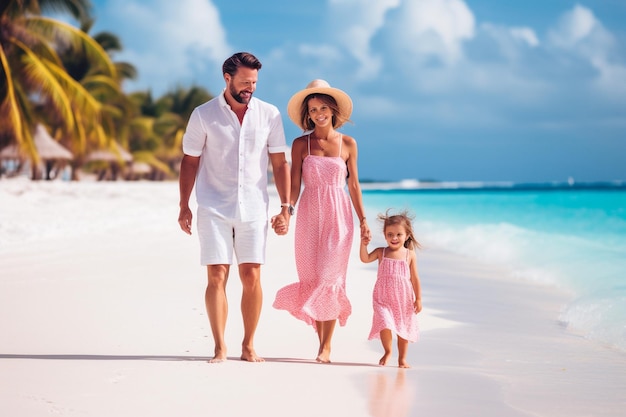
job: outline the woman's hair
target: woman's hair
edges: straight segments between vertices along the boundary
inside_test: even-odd
[[[312,98],[316,98],[320,100],[331,109],[333,114],[332,121],[333,128],[338,128],[350,120],[343,118],[336,100],[331,95],[320,93],[314,93],[305,97],[302,103],[300,115],[301,121],[301,125],[305,127],[305,130],[312,130],[316,126],[309,116],[308,103]]]
[[[403,226],[405,230],[407,235],[407,239],[404,243],[404,247],[410,249],[416,249],[422,247],[416,239],[414,235],[412,224],[413,216],[408,213],[408,211],[403,211],[397,214],[389,215],[390,209],[384,214],[379,214],[378,219],[383,222],[383,233],[385,233],[387,228],[392,225],[399,225]]]
[[[239,67],[244,67],[252,69],[260,70],[262,66],[261,62],[252,54],[247,52],[239,52],[226,59],[223,65],[223,74],[229,74],[233,77],[237,71]]]

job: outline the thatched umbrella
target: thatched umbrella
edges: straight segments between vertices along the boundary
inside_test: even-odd
[[[5,160],[20,159],[21,155],[20,154],[17,146],[15,144],[7,146],[1,150],[0,151],[0,160]]]
[[[54,139],[50,135],[42,124],[38,124],[35,129],[34,136],[34,142],[39,158],[45,165],[46,179],[51,179],[51,173],[56,162],[61,161],[73,160],[73,154]],[[13,160],[18,161],[18,166],[27,158],[15,144],[6,147],[0,151],[0,159]],[[32,169],[32,178],[37,179],[39,175],[39,169],[35,161],[31,161]]]
[[[51,174],[55,164],[60,161],[67,161],[73,159],[73,154],[53,139],[42,124],[38,124],[35,131],[34,138],[35,147],[40,158],[43,162],[45,166],[46,180],[52,179]],[[33,178],[35,179],[37,175],[35,166],[33,164]]]
[[[97,161],[106,162],[109,168],[101,171],[99,175],[100,180],[109,177],[109,170],[110,172],[110,179],[116,180],[121,166],[122,165],[133,162],[133,156],[127,151],[117,142],[113,142],[112,149],[102,149],[91,152],[86,159],[89,162]]]
[[[91,152],[87,157],[87,161],[123,162],[126,163],[132,162],[133,158],[131,154],[122,147],[118,142],[114,142],[113,145],[112,150],[106,149],[102,149]]]
[[[38,124],[35,131],[34,140],[37,151],[40,158],[45,161],[54,160],[69,160],[73,159],[73,154],[61,145],[51,137],[43,125]]]

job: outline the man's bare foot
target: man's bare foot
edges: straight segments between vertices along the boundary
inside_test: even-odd
[[[216,348],[214,353],[214,357],[208,360],[208,363],[218,363],[225,362],[227,359],[227,354],[226,350],[218,349]]]
[[[265,360],[257,355],[254,349],[250,348],[244,348],[242,352],[241,359],[241,360],[251,362],[264,362]]]
[[[323,349],[321,347],[315,360],[319,363],[330,363],[330,349]]]
[[[411,367],[404,359],[400,360],[399,358],[398,364],[399,368],[409,368]]]
[[[383,355],[379,361],[379,365],[384,366],[386,365],[391,356],[391,352],[388,352]]]

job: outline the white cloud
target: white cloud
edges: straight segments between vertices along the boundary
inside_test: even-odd
[[[566,48],[573,48],[578,43],[589,37],[599,24],[592,11],[580,5],[576,5],[571,11],[565,13],[561,18],[559,23],[555,29],[550,32],[550,39],[554,45]]]
[[[510,32],[513,37],[518,40],[525,42],[528,46],[533,47],[537,47],[540,43],[538,38],[534,31],[530,28],[526,27],[513,27],[515,28],[510,28]]]
[[[397,25],[397,41],[405,49],[418,56],[428,59],[435,57],[447,64],[456,63],[463,55],[462,46],[463,42],[472,39],[475,33],[475,22],[474,15],[463,0],[413,0],[404,2]]]
[[[123,43],[124,49],[117,59],[130,61],[138,68],[139,74],[138,87],[151,86],[153,90],[160,90],[158,86],[166,88],[171,87],[168,83],[174,84],[194,77],[194,71],[216,63],[220,65],[224,58],[233,52],[226,39],[226,33],[221,22],[218,9],[210,0],[179,0],[175,2],[167,0],[155,0],[147,4],[138,0],[113,0],[106,3],[102,12],[116,23],[116,27],[105,29],[113,31],[119,35]]]
[[[612,64],[603,61],[598,63],[597,67],[600,72],[599,78],[595,81],[595,85],[605,94],[614,97],[625,104],[626,90],[626,66]]]
[[[490,23],[481,23],[476,37],[469,46],[475,53],[472,55],[485,56],[491,56],[491,62],[498,61],[503,65],[513,66],[524,65],[523,61],[530,50],[540,47],[540,42],[534,30],[528,27],[513,27],[498,25]],[[476,56],[468,58],[467,62],[472,59],[477,60]]]
[[[371,45],[371,40],[384,25],[386,12],[400,6],[400,0],[379,0],[375,1],[367,0],[329,0],[330,14],[333,18],[330,30],[336,31],[339,42],[360,64],[356,77],[360,79],[371,79],[377,76],[382,66],[381,58],[372,52]]]
[[[626,67],[620,60],[617,50],[617,42],[615,38],[595,16],[591,10],[577,4],[573,9],[563,14],[558,23],[549,33],[549,41],[554,48],[576,56],[585,61],[599,73],[594,81],[596,86],[605,94],[618,95],[623,96],[626,92]]]

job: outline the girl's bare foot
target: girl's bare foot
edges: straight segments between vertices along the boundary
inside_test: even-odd
[[[403,359],[399,359],[398,364],[399,368],[410,368],[410,365]]]
[[[381,358],[379,361],[379,365],[384,366],[386,365],[391,356],[391,352],[386,352]]]

